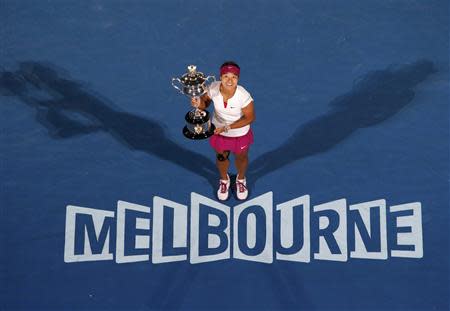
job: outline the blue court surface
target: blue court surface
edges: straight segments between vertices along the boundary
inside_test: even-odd
[[[0,0],[0,104],[1,124],[0,263],[0,310],[374,310],[449,310],[449,2],[445,0],[301,0],[209,1],[203,0],[101,1],[50,1]],[[215,195],[218,178],[214,153],[207,140],[193,141],[183,137],[184,116],[190,108],[189,99],[171,87],[171,79],[185,74],[187,65],[194,64],[207,75],[219,76],[219,66],[226,60],[234,60],[241,66],[240,84],[250,92],[255,102],[256,121],[251,125],[256,139],[250,150],[250,164],[247,178],[251,196],[243,204],[233,196],[220,206]],[[285,203],[297,198],[301,204]]]

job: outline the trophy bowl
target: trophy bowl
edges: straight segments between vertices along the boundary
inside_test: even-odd
[[[206,76],[202,73],[197,71],[196,65],[188,65],[188,72],[178,78],[172,78],[172,86],[181,93],[191,98],[200,97],[207,93],[208,87],[211,83],[215,81],[215,76]],[[205,139],[213,135],[215,127],[210,120],[210,112],[196,108],[189,111],[185,116],[186,125],[183,129],[184,136],[193,140],[198,140]]]

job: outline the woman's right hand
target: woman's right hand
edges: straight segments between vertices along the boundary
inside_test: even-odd
[[[191,100],[191,105],[195,108],[199,108],[201,104],[201,101],[199,97],[192,97]]]

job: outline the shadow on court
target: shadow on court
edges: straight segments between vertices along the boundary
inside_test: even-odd
[[[37,121],[48,129],[49,135],[56,139],[64,139],[100,131],[108,132],[118,141],[131,150],[139,150],[168,161],[204,178],[210,182],[212,187],[216,185],[216,168],[214,163],[204,155],[193,152],[177,144],[170,139],[160,122],[121,111],[106,99],[89,91],[80,83],[69,78],[67,73],[53,65],[34,62],[24,62],[19,64],[19,70],[12,72],[2,72],[0,78],[0,88],[2,95],[18,97],[29,106],[37,111]],[[76,114],[83,115],[83,120],[78,119]]]
[[[3,96],[16,96],[29,106],[37,111],[37,121],[47,128],[51,137],[59,139],[65,139],[100,131],[106,131],[131,150],[140,150],[170,162],[204,178],[215,188],[218,176],[213,159],[179,146],[166,134],[162,125],[157,121],[141,117],[119,110],[108,100],[88,90],[79,82],[70,79],[68,73],[54,65],[29,61],[20,63],[17,71],[3,71],[0,75],[0,91]],[[382,123],[396,114],[414,99],[414,88],[436,70],[434,64],[426,59],[413,63],[368,73],[356,83],[351,91],[333,100],[330,104],[332,108],[329,112],[298,127],[290,138],[278,147],[251,161],[249,173],[249,188],[252,189],[255,182],[265,175],[293,162],[309,156],[328,151],[351,135],[356,130]],[[73,117],[73,113],[81,114],[86,120],[81,121]]]
[[[328,113],[312,120],[298,127],[290,138],[275,149],[264,154],[252,161],[249,173],[251,186],[260,178],[271,172],[275,171],[284,166],[306,157],[328,151],[346,139],[354,132],[359,129],[376,125],[388,120],[411,102],[414,97],[414,88],[429,76],[437,71],[433,63],[427,60],[420,60],[410,64],[396,67],[392,66],[386,69],[368,73],[356,83],[351,91],[334,99],[330,104],[332,108]]]

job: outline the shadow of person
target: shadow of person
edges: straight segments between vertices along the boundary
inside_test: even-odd
[[[81,83],[67,78],[68,74],[63,70],[52,65],[35,62],[22,62],[17,72],[3,71],[0,76],[0,91],[2,95],[19,97],[23,102],[37,110],[37,120],[49,130],[49,134],[55,138],[67,138],[99,131],[106,131],[130,149],[143,151],[168,161],[204,178],[209,182],[214,192],[217,181],[217,174],[215,165],[209,158],[179,146],[168,137],[160,123],[154,120],[140,117],[117,109],[106,99],[85,89]],[[410,64],[396,67],[391,66],[386,69],[368,73],[356,83],[351,91],[333,100],[330,104],[332,108],[329,112],[298,127],[292,135],[277,148],[261,155],[250,163],[249,176],[249,186],[250,192],[256,181],[267,174],[303,158],[328,151],[347,138],[358,129],[379,124],[389,119],[412,101],[415,87],[436,71],[434,64],[428,60],[420,60]],[[73,112],[83,115],[90,123],[81,122],[68,116],[66,112]]]
[[[410,64],[398,67],[391,66],[387,69],[371,72],[367,74],[355,84],[352,90],[346,94],[338,97],[330,103],[331,111],[298,127],[292,135],[277,148],[261,155],[252,162],[249,172],[250,189],[257,180],[267,174],[303,158],[328,151],[350,136],[355,130],[376,125],[387,120],[399,112],[404,107],[410,103],[414,97],[414,88],[420,83],[427,79],[427,77],[436,71],[434,64],[427,60],[420,60]]]
[[[106,131],[131,150],[140,150],[176,165],[205,178],[212,186],[216,184],[216,171],[215,164],[205,156],[189,150],[179,145],[170,139],[161,124],[154,120],[141,117],[115,109],[111,103],[106,99],[89,91],[80,83],[65,77],[69,76],[63,70],[52,65],[35,62],[21,62],[18,71],[13,72],[3,71],[0,76],[0,89],[3,96],[16,96],[29,106],[37,110],[37,121],[48,129],[50,136],[57,139],[63,139],[99,131]],[[82,121],[72,116],[78,114],[84,117]]]

